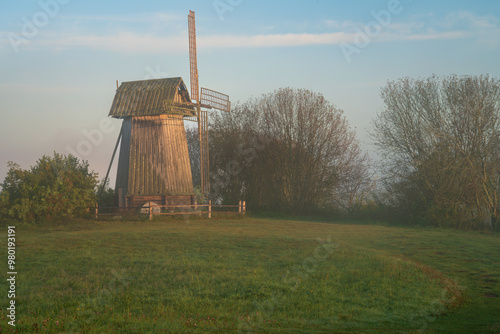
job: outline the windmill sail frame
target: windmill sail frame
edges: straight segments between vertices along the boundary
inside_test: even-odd
[[[207,109],[214,109],[222,111],[229,112],[231,107],[228,95],[212,90],[205,88],[201,88],[201,94],[200,94],[198,70],[197,65],[197,58],[196,35],[195,13],[189,10],[188,21],[189,49],[190,69],[191,100],[197,102],[196,106],[198,125],[200,156],[201,191],[205,196],[209,196],[210,190],[209,159],[209,151],[208,118]]]
[[[207,107],[226,112],[230,112],[231,108],[231,103],[228,95],[209,89],[201,87],[201,98],[200,102],[203,107]]]

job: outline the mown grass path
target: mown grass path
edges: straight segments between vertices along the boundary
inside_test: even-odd
[[[500,333],[500,239],[498,235],[418,228],[389,227],[373,224],[247,219],[237,220],[180,220],[144,222],[76,222],[62,227],[42,228],[18,227],[17,232],[17,327],[7,325],[6,296],[2,297],[0,332],[99,333],[250,333]],[[2,279],[0,289],[7,292],[7,283]],[[1,270],[6,273],[6,261],[2,261]],[[6,246],[2,251],[6,260]]]

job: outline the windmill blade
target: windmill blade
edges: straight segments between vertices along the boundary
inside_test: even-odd
[[[195,14],[193,11],[189,11],[188,19],[189,37],[190,76],[191,92],[191,102],[196,101],[196,117],[198,121],[198,128],[200,147],[200,165],[201,187],[202,193],[208,196],[210,192],[209,157],[208,121],[208,114],[206,109],[214,109],[229,112],[231,107],[229,99],[229,96],[212,90],[204,88],[200,91],[198,77],[197,61],[196,40]]]
[[[228,95],[212,90],[201,87],[201,100],[200,102],[203,107],[213,108],[214,109],[227,112],[230,112],[231,106]]]
[[[188,19],[189,35],[189,46],[190,68],[190,74],[191,96],[191,100],[199,101],[199,89],[198,76],[197,61],[196,38],[195,15],[194,11],[189,11]]]

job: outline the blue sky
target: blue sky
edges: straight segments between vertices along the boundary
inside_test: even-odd
[[[189,68],[187,26],[187,15],[190,9],[196,12],[200,85],[229,94],[233,102],[246,100],[282,87],[306,88],[322,94],[344,112],[366,150],[373,151],[368,135],[371,120],[384,108],[378,94],[386,82],[405,76],[420,77],[455,74],[462,75],[488,74],[500,78],[500,2],[483,0],[469,1],[388,0],[360,1],[298,1],[224,0],[180,1],[9,0],[3,2],[0,19],[0,111],[2,118],[0,129],[0,177],[2,181],[7,169],[7,161],[14,161],[29,169],[44,154],[77,152],[103,178],[119,131],[120,120],[105,121],[116,89],[116,82],[175,76],[181,76],[189,86]]]

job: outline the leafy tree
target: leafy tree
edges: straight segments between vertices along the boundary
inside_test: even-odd
[[[54,157],[44,156],[29,170],[22,170],[18,164],[12,162],[8,162],[9,170],[2,184],[2,190],[0,194],[2,215],[8,218],[27,222],[42,221],[49,221],[72,218],[83,215],[87,212],[88,207],[93,206],[96,200],[95,192],[97,184],[97,175],[89,171],[87,162],[81,161],[71,155],[65,156],[54,152]]]

